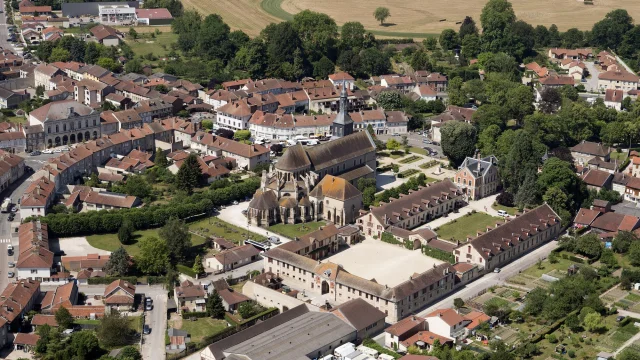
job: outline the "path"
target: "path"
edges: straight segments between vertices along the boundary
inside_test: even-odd
[[[242,214],[242,210],[246,210],[249,204],[248,200],[240,203],[237,205],[230,205],[225,208],[220,210],[217,217],[222,220],[232,224],[243,229],[247,229],[252,232],[262,235],[266,237],[273,236],[278,236],[283,243],[288,242],[292,240],[281,235],[276,233],[270,232],[266,229],[260,227],[254,226],[249,224],[245,215]]]
[[[631,346],[633,343],[640,340],[640,333],[637,333],[637,334],[627,341],[622,345],[614,352],[614,356],[616,356],[627,347]],[[621,315],[638,319],[640,319],[640,314],[638,313],[628,311],[624,310],[618,310],[618,314]]]

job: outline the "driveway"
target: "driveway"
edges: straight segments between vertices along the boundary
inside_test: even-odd
[[[585,64],[590,75],[590,77],[586,79],[586,82],[582,82],[588,92],[589,91],[598,92],[598,76],[601,71],[599,70],[597,66],[594,62],[590,61],[585,61],[584,64]]]
[[[57,251],[61,250],[68,256],[83,256],[89,254],[93,254],[108,255],[112,253],[106,250],[98,249],[90,245],[86,239],[86,237],[73,237],[71,238],[61,238],[56,241],[52,240],[50,245],[53,251]]]

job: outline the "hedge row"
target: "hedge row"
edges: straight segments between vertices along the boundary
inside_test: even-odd
[[[174,217],[187,220],[210,213],[213,207],[228,204],[235,200],[241,200],[247,197],[251,197],[258,188],[261,180],[255,177],[227,187],[194,194],[185,199],[171,201],[167,204],[130,209],[122,209],[106,211],[96,211],[74,214],[51,214],[39,219],[48,224],[49,231],[59,237],[68,237],[92,234],[111,233],[117,232],[124,218],[130,220],[136,229],[140,230],[162,226],[169,218]]]
[[[391,356],[395,359],[398,359],[402,357],[402,355],[385,348],[373,340],[369,338],[365,338],[367,339],[364,339],[362,344],[367,347],[371,348],[377,351],[382,354],[386,354]]]
[[[205,312],[183,312],[182,315],[183,321],[188,321],[185,319],[194,318],[203,318],[208,317],[207,313]]]
[[[383,232],[381,236],[381,241],[392,244],[397,245],[403,245],[403,243],[395,238],[391,233],[387,232]]]
[[[107,285],[117,280],[123,280],[128,282],[132,284],[137,284],[137,277],[133,276],[128,276],[130,277],[99,277],[89,278],[88,280],[88,284],[91,285]]]
[[[224,316],[225,320],[233,326],[245,327],[252,326],[258,319],[263,320],[271,317],[277,315],[279,311],[278,308],[273,307],[266,310],[247,319],[241,320],[243,321],[238,322],[231,316],[227,312]]]
[[[455,256],[451,253],[438,249],[426,246],[423,246],[422,249],[423,254],[436,259],[449,262],[450,264],[454,264],[456,263],[455,258]]]

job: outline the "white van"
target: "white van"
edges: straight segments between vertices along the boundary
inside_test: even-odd
[[[508,213],[504,210],[498,210],[498,215],[502,217],[507,217],[508,215]]]

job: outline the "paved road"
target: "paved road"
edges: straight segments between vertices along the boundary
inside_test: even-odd
[[[587,91],[593,91],[598,92],[598,76],[601,71],[599,70],[597,65],[590,61],[586,61],[585,64],[590,75],[591,76],[585,80],[587,81],[582,83]]]
[[[423,143],[423,139],[426,139],[421,135],[416,134],[418,133],[408,133],[407,136],[409,141],[409,145],[413,147],[417,147],[422,148],[426,146],[437,152],[440,157],[442,154],[442,150],[440,146],[436,145]],[[401,136],[383,135],[377,135],[378,139],[385,142],[389,139],[393,138],[397,140],[397,141],[401,141],[402,137]]]
[[[0,10],[2,10],[2,13],[0,13],[0,47],[7,49],[13,50],[13,48],[12,44],[7,41],[9,33],[8,30],[7,26],[5,6],[4,1],[3,1],[1,2],[0,3]]]
[[[154,309],[151,311],[146,312],[145,322],[151,329],[151,333],[143,336],[142,354],[144,359],[153,360],[165,358],[165,336],[167,329],[167,302],[168,298],[167,293],[162,287],[156,286],[137,286],[136,293],[143,293],[153,299]]]

